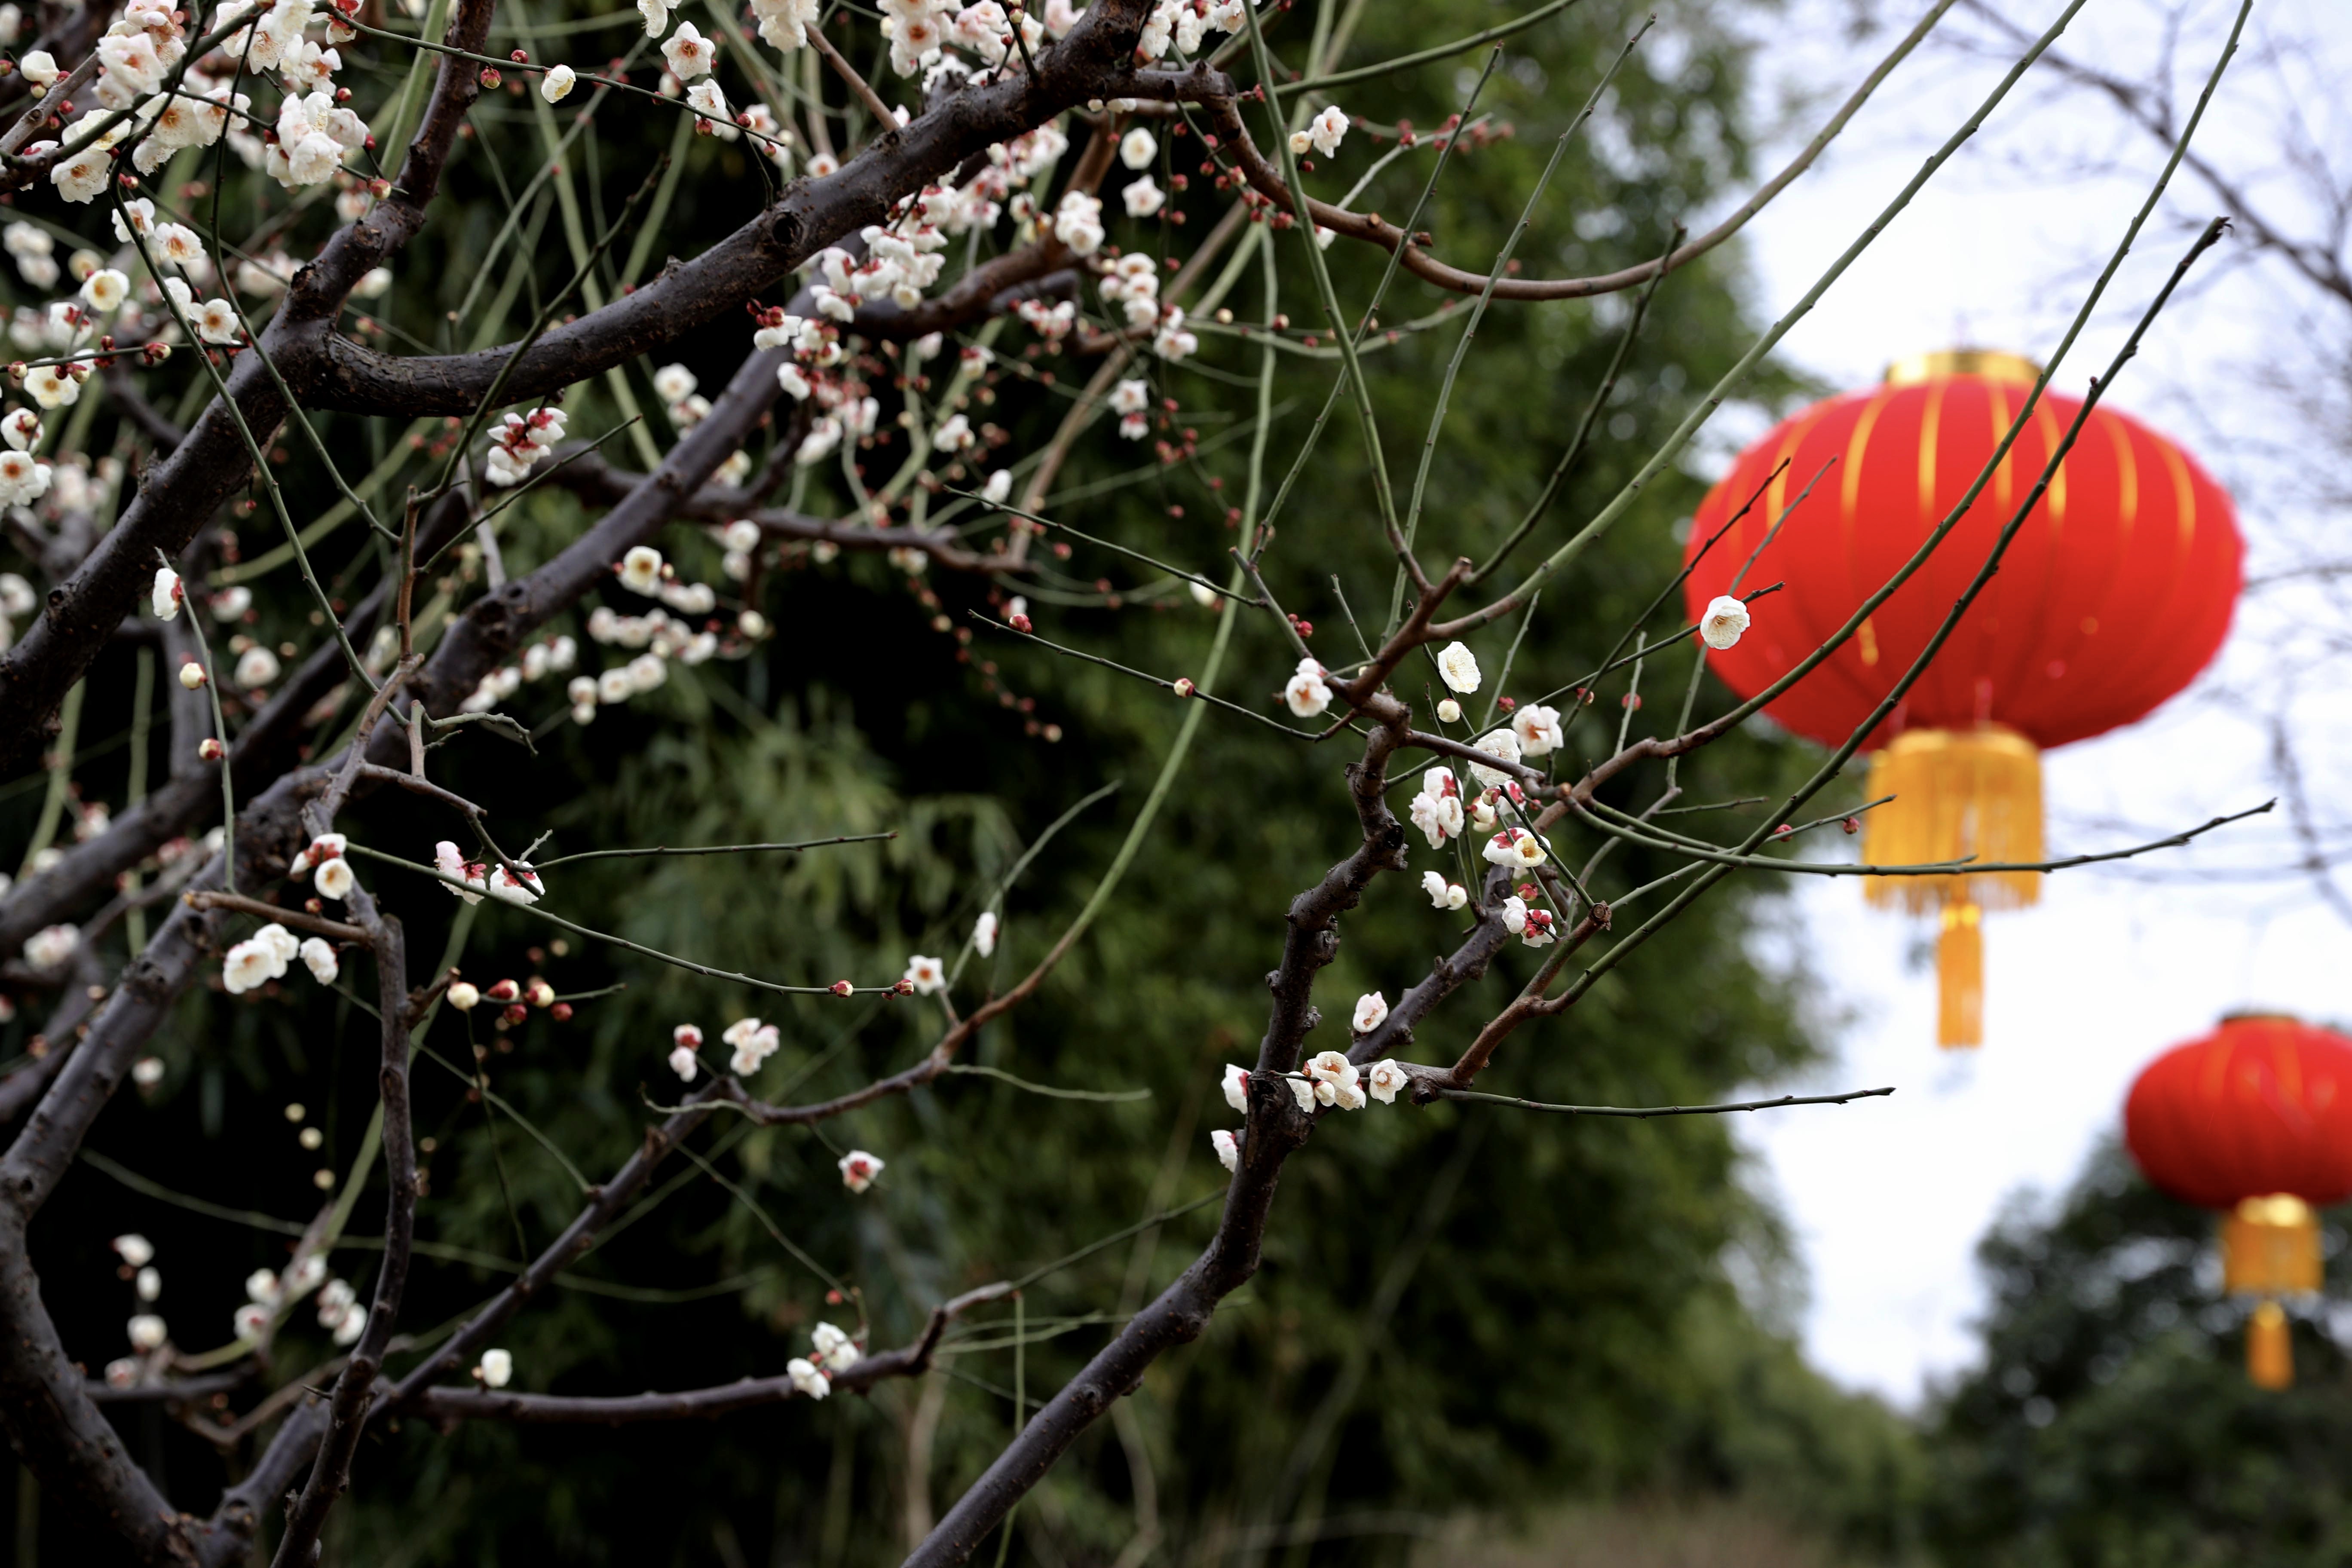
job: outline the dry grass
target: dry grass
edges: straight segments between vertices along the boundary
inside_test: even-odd
[[[1714,1500],[1674,1500],[1643,1503],[1577,1507],[1550,1512],[1519,1533],[1496,1525],[1466,1521],[1415,1554],[1414,1568],[1845,1568],[1851,1561],[1820,1539],[1807,1535],[1750,1504]]]

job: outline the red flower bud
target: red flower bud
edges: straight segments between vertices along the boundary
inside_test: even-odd
[[[207,737],[201,742],[198,750],[200,758],[206,762],[217,762],[225,755],[224,746],[217,739]]]
[[[846,998],[852,994],[854,988],[850,981],[843,980],[835,983],[830,988],[834,994]]]
[[[1017,632],[1026,635],[1032,631],[1033,625],[1029,616],[1024,614],[1017,614],[1012,616],[1008,624]]]
[[[501,979],[485,991],[484,994],[491,1000],[501,1003],[509,1003],[517,1000],[520,994],[519,984],[510,979]]]
[[[573,1015],[573,1009],[569,1003],[558,1002],[550,1010],[551,1018],[559,1022],[569,1021]]]

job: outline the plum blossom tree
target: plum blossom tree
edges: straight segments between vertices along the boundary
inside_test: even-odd
[[[703,31],[655,0],[612,63],[493,48],[498,0],[440,0],[414,32],[347,0],[61,8],[17,61],[0,185],[17,204],[5,244],[28,287],[75,289],[18,315],[0,495],[35,576],[9,586],[13,642],[0,657],[0,754],[69,784],[86,674],[118,637],[155,643],[181,673],[169,702],[169,783],[34,851],[0,905],[9,993],[47,1001],[41,1045],[0,1082],[0,1114],[23,1121],[0,1165],[0,1421],[39,1487],[144,1562],[311,1561],[364,1441],[394,1422],[653,1423],[830,1397],[928,1372],[966,1315],[1012,1302],[1035,1276],[944,1294],[904,1345],[817,1321],[803,1353],[764,1378],[646,1394],[542,1394],[500,1338],[559,1279],[714,1127],[821,1127],[967,1071],[981,1032],[1043,994],[1119,884],[1202,724],[1349,754],[1323,876],[1237,908],[1278,952],[1262,1042],[1221,1084],[1238,1123],[1207,1135],[1230,1180],[1204,1250],[1032,1411],[911,1551],[921,1564],[969,1561],[1077,1439],[1256,1271],[1281,1173],[1327,1121],[1449,1103],[1625,1117],[1759,1108],[1537,1105],[1475,1088],[1514,1034],[1565,1011],[1712,889],[1738,872],[1907,875],[1948,870],[1797,857],[1861,730],[1742,836],[1716,840],[1669,826],[1682,760],[1734,732],[1772,693],[1701,718],[1701,644],[1728,647],[1771,601],[1717,602],[1701,627],[1634,625],[1596,670],[1515,668],[1519,639],[1589,551],[2050,45],[2077,0],[1783,321],[1759,338],[1610,500],[1570,531],[1533,511],[1481,559],[1452,552],[1428,482],[1457,377],[1487,313],[1640,291],[1716,250],[1803,169],[1950,5],[1936,4],[1798,157],[1719,226],[1616,273],[1528,278],[1511,253],[1446,260],[1423,224],[1448,174],[1501,134],[1473,82],[1437,132],[1392,133],[1352,113],[1396,61],[1340,69],[1346,26],[1300,39],[1287,1],[1096,0],[1086,8],[885,0],[880,16],[766,0]],[[970,658],[1013,640],[1181,701],[1180,739],[1082,910],[1056,933],[1003,928],[992,889],[961,952],[878,954],[853,975],[740,973],[575,920],[564,880],[586,858],[812,854],[875,836],[541,853],[448,784],[447,756],[540,742],[677,684],[720,690],[774,636],[788,586],[849,552],[884,554]],[[319,1218],[215,1318],[131,1317],[126,1355],[87,1375],[47,1310],[26,1231],[186,993],[213,984],[267,1006],[321,985],[375,1019],[375,1118],[355,1180],[323,1169]],[[439,1332],[405,1320],[423,1181],[409,1074],[427,1051],[486,1104],[500,1032],[574,1009],[553,984],[419,963],[407,925],[488,910],[784,1005],[856,998],[923,1019],[933,1043],[913,1064],[822,1100],[761,1084],[790,1026],[737,1010],[711,1055],[693,1021],[642,1045],[656,1077],[635,1153],[581,1185],[577,1214],[496,1292]],[[1166,389],[1207,342],[1237,352],[1234,412],[1254,438],[1224,551],[1175,561],[1092,531],[1054,481],[1100,422],[1179,462],[1199,447]],[[526,331],[458,348],[462,311],[425,338],[374,310],[462,154],[522,184],[494,243],[529,301]],[[568,183],[577,138],[630,116],[743,150],[740,227],[646,276],[681,164],[659,161],[618,212],[591,211]],[[1355,568],[1389,578],[1386,603],[1336,604],[1345,637],[1276,604],[1265,574],[1299,479],[1351,435],[1369,470]],[[1203,663],[1167,674],[1128,668],[1037,629],[1027,598],[1087,589],[1064,565],[1096,551],[1216,616]],[[1345,1047],[1313,1051],[1318,981],[1359,909],[1416,885],[1391,788],[1420,777],[1405,816],[1436,858],[1416,884],[1454,929],[1425,978],[1358,999]],[[191,1408],[217,1395],[239,1468],[205,1512],[177,1508],[112,1433],[106,1405]],[[1362,365],[1411,333],[1454,336],[1410,485],[1392,476]],[[540,491],[572,496],[597,517],[529,569],[509,569],[499,538]],[[732,331],[737,368],[711,391],[679,360],[650,371],[651,419],[625,372],[694,332]],[[331,1268],[378,1159],[385,1194],[372,1289]],[[1990,464],[1957,511],[1789,680],[1803,679],[1933,554],[1994,473]],[[302,1310],[335,1346],[325,1367],[251,1395]],[[1531,210],[1649,24],[1598,68],[1527,199]],[[839,1155],[840,1202],[877,1202],[909,1164],[856,1148]],[[260,519],[288,566],[265,605],[226,517]],[[1013,452],[990,410],[1021,398],[1065,412],[1043,446]],[[368,465],[320,429],[327,414],[409,422]],[[1475,59],[1562,9],[1556,0],[1438,49]],[[1323,408],[1289,453],[1268,439],[1278,386]],[[1341,242],[1381,258],[1369,297],[1343,299],[1328,257]],[[1686,666],[1669,724],[1639,719],[1643,671]],[[413,807],[405,839],[338,826],[371,796]],[[1450,1062],[1404,1057],[1445,1009],[1473,1016]],[[1950,609],[1949,632],[2051,478],[2042,473]],[[1424,319],[1379,324],[1404,277],[1450,296]],[[360,566],[321,574],[320,541],[349,524],[367,536]],[[550,204],[566,235],[561,278],[530,270]],[[1624,846],[1675,862],[1639,885],[1608,879]],[[1532,976],[1499,1002],[1477,984],[1522,948]],[[298,469],[336,497],[324,516],[297,516]],[[978,584],[968,625],[948,617],[939,580]],[[1632,669],[1613,727],[1591,711],[1601,684]],[[1021,961],[1001,987],[965,975],[1003,949]],[[154,1252],[127,1234],[113,1248],[140,1282]],[[1039,370],[1051,354],[1092,366],[1075,389]],[[2106,284],[2046,355],[2054,374]]]

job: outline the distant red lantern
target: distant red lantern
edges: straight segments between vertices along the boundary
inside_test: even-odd
[[[2173,443],[2102,402],[2003,560],[1999,573],[1906,699],[1864,742],[1875,753],[1869,794],[1896,800],[1865,815],[1864,859],[1877,864],[2042,861],[2040,752],[2135,722],[2184,688],[2214,656],[2227,633],[2240,584],[2242,545],[2229,496]],[[1715,597],[1785,584],[1756,609],[1753,628],[1732,648],[1709,654],[1710,668],[1743,697],[1762,691],[1832,636],[1925,540],[1973,482],[2019,411],[2038,369],[2015,355],[1957,350],[1898,362],[1880,388],[1829,399],[1783,422],[1744,453],[1697,509],[1685,557],[1698,557],[1685,589],[1694,622]],[[2082,400],[2049,390],[1974,506],[1924,568],[1861,626],[1853,638],[1765,710],[1776,721],[1822,744],[1842,744],[1923,650],[2080,411]],[[1870,879],[1872,901],[1939,915],[1940,1044],[1981,1042],[1981,909],[2020,908],[2039,900],[2038,872]],[[1781,521],[1809,483],[1812,495]],[[1725,526],[1760,490],[1747,516]]]
[[[2126,1147],[2149,1182],[2176,1198],[2225,1213],[2222,1237],[2226,1289],[2261,1298],[2249,1324],[2249,1373],[2263,1386],[2284,1386],[2293,1379],[2287,1320],[2275,1297],[2318,1290],[2322,1280],[2315,1207],[2352,1197],[2352,1039],[2282,1015],[2242,1015],[2226,1018],[2212,1033],[2168,1050],[2141,1071],[2124,1107]]]

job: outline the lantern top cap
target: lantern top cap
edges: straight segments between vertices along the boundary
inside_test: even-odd
[[[2023,355],[1997,350],[1959,348],[1911,354],[1893,361],[1888,367],[1884,379],[1888,385],[1913,384],[1943,376],[1977,375],[1998,381],[2030,384],[2041,378],[2043,369]]]
[[[2304,1227],[2313,1222],[2313,1207],[2304,1199],[2290,1193],[2245,1197],[2235,1206],[2234,1213],[2239,1219],[2251,1225],[2277,1227]]]
[[[2219,1021],[2221,1026],[2252,1023],[2282,1023],[2300,1026],[2304,1021],[2296,1015],[2282,1011],[2268,1009],[2248,1009],[2224,1014]]]

